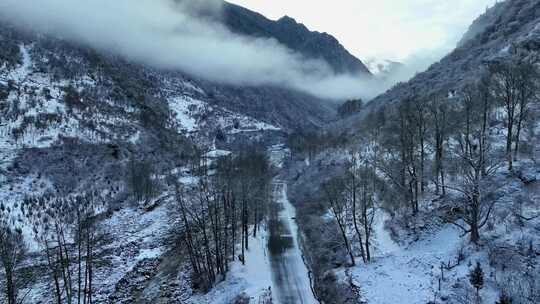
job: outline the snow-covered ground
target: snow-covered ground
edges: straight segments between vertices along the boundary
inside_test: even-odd
[[[483,264],[487,264],[486,257],[481,253],[476,253],[468,257],[466,261],[462,261],[455,267],[461,247],[466,246],[467,240],[459,236],[461,231],[452,225],[444,225],[437,231],[425,236],[418,241],[405,245],[401,245],[394,242],[385,228],[383,222],[387,216],[379,216],[374,226],[377,242],[374,260],[369,264],[356,266],[351,273],[356,284],[361,287],[363,299],[372,304],[391,304],[396,303],[423,304],[435,301],[442,295],[447,294],[449,288],[448,284],[460,280],[467,280],[467,275],[470,269],[469,265],[479,261]],[[494,288],[487,282],[485,287],[481,292],[484,303],[494,303],[498,295]],[[444,269],[444,279],[441,283],[442,292],[439,292],[439,280],[441,276],[441,264],[452,265],[452,269]]]
[[[277,131],[281,130],[279,127],[260,121],[251,117],[244,116],[222,108],[210,105],[205,101],[186,95],[176,95],[169,98],[169,106],[176,121],[179,132],[186,132],[190,134],[199,131],[205,127],[216,128],[221,130],[229,134],[236,134],[246,132],[273,131]],[[210,115],[214,117],[209,119]]]
[[[251,299],[252,303],[259,303],[259,300],[265,297],[268,292],[272,290],[272,281],[269,257],[267,243],[268,234],[266,229],[262,229],[256,238],[249,238],[250,248],[246,253],[246,264],[244,265],[238,260],[232,263],[227,279],[216,286],[207,294],[194,300],[194,304],[198,301],[198,303],[221,304],[226,304],[233,303],[238,295],[242,294]]]
[[[403,303],[414,304],[427,303],[433,299],[436,286],[433,279],[439,270],[439,265],[453,258],[450,254],[458,248],[461,242],[457,228],[446,227],[427,239],[414,243],[407,247],[403,248],[392,241],[380,221],[375,225],[377,238],[384,241],[379,242],[376,256],[374,261],[366,266],[362,265],[354,269],[353,274],[355,280],[362,289],[364,298],[370,303],[377,304]]]
[[[271,146],[268,150],[270,163],[277,168],[282,168],[284,164],[284,160],[289,156],[291,152],[290,151],[284,144],[278,144]]]
[[[196,114],[204,110],[205,104],[201,101],[188,96],[177,96],[170,99],[169,104],[170,109],[172,110],[177,121],[179,125],[178,127],[180,131],[194,132],[197,128],[197,119]]]

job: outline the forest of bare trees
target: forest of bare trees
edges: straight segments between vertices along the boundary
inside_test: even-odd
[[[6,276],[4,293],[9,304],[23,303],[31,288],[27,285],[44,276],[51,287],[51,294],[54,298],[54,303],[80,303],[88,304],[93,303],[94,254],[97,246],[103,237],[103,233],[99,231],[95,218],[97,210],[103,207],[105,198],[93,192],[83,194],[60,196],[50,194],[33,197],[28,197],[22,202],[21,209],[32,224],[34,240],[25,240],[21,229],[11,228],[16,226],[5,218],[1,218],[0,233],[0,261]],[[33,242],[39,246],[39,258],[32,260],[36,263],[23,265],[26,255],[28,242]],[[24,288],[24,295],[18,292]]]
[[[26,199],[25,204],[28,217],[32,219],[35,238],[45,258],[45,268],[48,274],[55,297],[55,303],[93,303],[93,288],[94,256],[97,244],[102,235],[98,230],[95,220],[96,211],[104,204],[104,198],[92,192],[79,195],[73,195],[58,197],[52,195]]]
[[[375,107],[364,121],[358,135],[360,151],[347,153],[344,172],[326,182],[321,189],[329,211],[340,232],[340,238],[353,266],[356,262],[355,257],[360,256],[364,262],[370,260],[371,225],[375,211],[382,206],[393,214],[400,213],[410,222],[410,228],[414,231],[414,219],[424,208],[421,203],[427,192],[435,194],[438,200],[451,202],[451,215],[449,219],[467,235],[472,243],[479,243],[482,229],[488,222],[492,214],[495,201],[489,196],[493,190],[490,186],[493,175],[505,166],[508,173],[513,173],[513,162],[528,152],[523,147],[524,139],[535,135],[525,126],[534,125],[536,117],[530,113],[531,106],[539,100],[539,68],[526,57],[517,56],[509,60],[491,63],[485,67],[477,79],[459,89],[432,93],[417,92],[394,105]],[[339,145],[323,136],[306,136],[296,149],[311,156],[314,151],[331,148],[342,149]],[[504,150],[497,146],[498,138],[502,133],[505,138]],[[495,129],[495,125],[504,125],[504,130]]]
[[[167,180],[175,195],[177,209],[173,212],[179,221],[179,241],[177,248],[191,266],[193,286],[201,290],[208,290],[216,282],[225,279],[231,262],[236,260],[245,263],[245,251],[250,249],[250,239],[258,234],[265,224],[271,192],[271,181],[274,173],[265,151],[252,147],[246,147],[242,152],[221,157],[209,157],[200,150],[188,161],[188,169],[194,183],[179,183],[172,174]],[[49,292],[55,304],[90,304],[95,302],[95,275],[101,260],[102,246],[110,242],[107,232],[102,229],[99,218],[100,213],[111,208],[111,198],[106,191],[92,191],[76,194],[62,194],[60,189],[56,192],[49,192],[42,195],[28,196],[21,202],[20,209],[31,225],[32,238],[25,239],[21,230],[7,216],[5,212],[0,212],[0,265],[5,278],[2,282],[3,292],[8,304],[23,303],[26,296],[31,290],[30,285],[40,281],[50,286]],[[125,184],[130,198],[145,207],[159,197],[158,189],[165,189],[162,181],[158,178],[151,162],[131,159],[126,164]],[[36,244],[31,258],[27,256],[27,243]]]
[[[272,171],[265,152],[250,147],[235,156],[231,155],[211,160],[201,154],[192,160],[192,167],[195,173],[196,180],[193,185],[188,186],[175,182],[176,188],[176,200],[178,204],[181,223],[181,250],[186,253],[189,258],[194,275],[195,286],[204,290],[208,289],[217,281],[224,279],[229,269],[229,263],[237,259],[245,264],[245,251],[249,249],[250,236],[256,237],[267,215],[268,205],[270,198]]]
[[[337,224],[340,234],[349,256],[351,265],[356,265],[354,248],[358,248],[363,262],[366,263],[371,260],[371,247],[373,224],[380,194],[381,188],[379,184],[379,180],[375,174],[375,169],[367,160],[364,154],[357,151],[350,151],[350,156],[346,171],[343,176],[337,176],[331,179],[323,185],[323,189],[328,207],[333,218]],[[352,225],[354,233],[348,231]]]
[[[431,94],[427,96],[413,96],[403,101],[394,110],[385,126],[377,144],[379,150],[371,155],[373,161],[380,173],[409,206],[412,216],[420,212],[419,199],[427,188],[431,186],[440,198],[444,198],[449,190],[457,196],[458,206],[453,210],[457,212],[457,219],[453,223],[461,228],[465,234],[469,234],[471,242],[476,243],[480,240],[480,229],[486,225],[493,209],[494,201],[487,198],[489,179],[506,161],[508,171],[513,172],[513,162],[521,155],[520,143],[523,139],[523,125],[532,124],[535,117],[528,115],[531,103],[538,102],[538,68],[531,62],[526,59],[515,59],[491,64],[475,82],[465,86],[456,92]],[[504,120],[506,143],[504,154],[496,148],[494,141],[499,133],[493,127],[499,118]],[[500,116],[497,109],[503,109],[504,115]],[[447,182],[450,177],[453,183]]]

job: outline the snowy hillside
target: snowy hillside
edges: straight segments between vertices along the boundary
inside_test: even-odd
[[[537,31],[540,20],[539,1],[500,1],[475,22],[456,50],[407,82],[399,84],[371,101],[360,113],[328,125],[326,133],[304,136],[295,146],[293,160],[289,163],[290,187],[294,204],[302,215],[300,227],[307,236],[306,247],[311,256],[308,263],[314,272],[316,290],[327,299],[338,299],[345,303],[365,302],[378,304],[405,303],[536,303],[540,298],[540,278],[538,274],[540,247],[539,130],[539,48]],[[519,100],[511,95],[523,91]]]
[[[230,154],[247,140],[261,141],[263,145],[275,143],[283,137],[281,126],[267,123],[245,114],[226,109],[209,97],[209,93],[184,76],[109,62],[112,58],[103,57],[97,69],[92,56],[63,42],[41,37],[32,42],[15,39],[16,47],[13,51],[20,57],[12,63],[4,63],[0,71],[0,109],[3,113],[0,122],[0,210],[2,222],[22,231],[29,257],[24,263],[27,272],[34,268],[31,282],[19,287],[28,303],[42,302],[51,296],[47,271],[36,271],[41,267],[47,267],[46,262],[36,257],[45,248],[40,235],[47,233],[48,222],[56,221],[56,212],[66,212],[66,225],[74,220],[68,216],[69,200],[77,201],[91,192],[92,200],[85,211],[100,219],[99,230],[106,232],[98,242],[100,264],[94,270],[94,302],[99,303],[131,303],[136,299],[153,299],[163,293],[169,299],[191,299],[192,303],[201,303],[199,292],[190,288],[189,269],[184,269],[184,263],[171,256],[171,235],[176,228],[174,190],[167,186],[153,199],[144,203],[129,196],[129,163],[142,159],[152,159],[155,184],[174,176],[187,187],[197,180],[185,161],[195,145],[208,151],[204,156],[210,159]],[[163,273],[165,263],[177,265],[175,275]],[[67,243],[76,242],[75,235],[65,235]],[[1,33],[17,33],[3,27]],[[128,78],[122,79],[122,73],[134,73]],[[62,50],[53,51],[49,42]],[[152,288],[153,284],[162,285],[157,291]],[[235,298],[239,294],[226,292]],[[170,285],[163,286],[164,279]],[[287,121],[276,117],[276,121]]]
[[[539,296],[540,277],[537,270],[540,253],[540,169],[539,158],[540,124],[538,119],[524,140],[531,144],[515,163],[512,172],[508,172],[507,163],[501,162],[487,181],[483,182],[483,203],[491,209],[482,209],[483,217],[487,215],[479,245],[470,241],[470,232],[461,228],[467,223],[459,218],[464,213],[462,182],[458,175],[447,176],[447,195],[437,194],[433,180],[427,182],[425,192],[418,197],[418,214],[411,214],[407,196],[400,196],[397,182],[391,181],[393,172],[387,172],[389,162],[378,160],[378,191],[367,211],[368,228],[364,228],[365,219],[358,219],[362,238],[366,237],[365,229],[369,229],[371,260],[363,263],[355,230],[352,205],[352,174],[357,174],[351,166],[350,151],[366,151],[366,141],[346,146],[322,149],[316,155],[297,154],[290,166],[290,190],[294,198],[293,202],[301,214],[301,227],[308,238],[307,247],[311,267],[320,278],[318,290],[327,290],[329,273],[333,273],[344,290],[358,290],[360,301],[378,304],[389,304],[401,301],[414,304],[431,303],[475,303],[477,294],[470,282],[470,273],[479,262],[484,272],[483,285],[479,293],[482,303],[495,303],[503,293],[520,303],[534,303]],[[327,192],[330,181],[341,176],[348,184],[343,189],[343,206],[331,201]],[[504,150],[505,127],[502,121],[491,123],[490,132],[493,149]],[[342,220],[357,264],[352,266],[339,229],[338,220]],[[361,209],[364,190],[359,186],[357,208]],[[534,117],[538,117],[538,104],[531,108]],[[456,170],[462,161],[459,157],[451,170]],[[359,174],[358,184],[367,178]],[[373,162],[374,154],[364,165]]]

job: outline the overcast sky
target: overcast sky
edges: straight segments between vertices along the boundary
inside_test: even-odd
[[[452,49],[474,19],[497,1],[495,0],[335,0],[331,1],[307,0],[230,0],[230,1],[257,11],[272,19],[276,19],[286,15],[290,16],[314,30],[327,32],[335,36],[352,53],[361,59],[374,58],[406,61],[409,56],[423,56],[420,54],[443,54]]]

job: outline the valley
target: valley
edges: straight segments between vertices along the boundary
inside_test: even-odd
[[[464,15],[440,14],[442,2],[429,9],[412,0],[409,7],[380,1],[396,10],[380,12],[396,17],[396,26],[376,29],[389,34],[409,30],[420,19],[471,23],[466,33],[448,32],[458,42],[446,56],[413,75],[411,61],[383,60],[387,52],[365,62],[355,56],[372,46],[361,40],[366,49],[350,51],[331,34],[310,29],[301,19],[286,16],[273,20],[237,4],[216,0],[165,0],[133,2],[45,0],[41,10],[32,1],[0,3],[0,304],[513,304],[539,304],[540,300],[540,0],[495,1],[473,21],[463,17],[474,4],[466,0],[454,9]],[[419,51],[431,29],[424,25],[417,37]],[[402,48],[396,40],[389,50]]]

